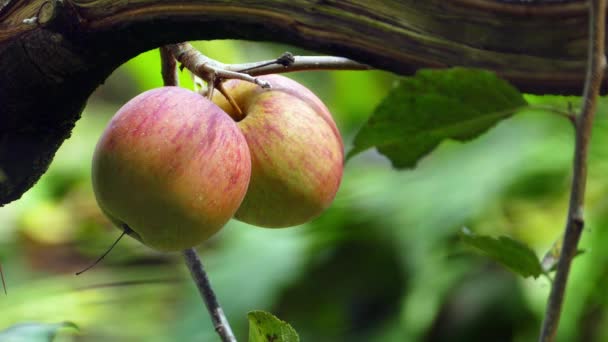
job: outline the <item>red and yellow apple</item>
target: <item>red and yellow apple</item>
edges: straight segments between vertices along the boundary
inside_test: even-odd
[[[224,88],[233,98],[246,117],[237,123],[247,141],[251,156],[251,178],[248,191],[235,217],[244,222],[263,227],[284,227],[298,225],[309,221],[321,214],[333,201],[341,181],[343,170],[343,144],[340,134],[330,113],[324,104],[309,90],[291,79],[277,75],[259,77],[270,83],[271,89],[264,89],[254,84],[238,80],[231,80],[225,83]],[[213,100],[221,108],[233,117],[238,117],[237,112],[222,95],[216,93]]]
[[[247,82],[232,80],[225,83],[225,87],[245,116],[237,115],[236,109],[220,94],[214,97],[215,104],[197,93],[177,87],[166,87],[150,90],[132,99],[119,110],[103,133],[94,153],[92,177],[94,191],[100,208],[117,226],[150,247],[163,251],[176,251],[196,246],[220,230],[231,217],[261,227],[288,227],[308,222],[323,212],[333,201],[341,181],[343,169],[343,146],[340,134],[328,110],[320,100],[305,87],[285,77],[274,75],[261,78],[271,83],[272,88],[264,89]]]
[[[221,229],[235,213],[244,198],[250,180],[251,160],[247,143],[236,123],[217,106],[197,93],[179,87],[163,87],[145,92],[132,99],[119,110],[106,129],[97,145],[93,158],[92,177],[94,191],[100,208],[115,224],[146,245],[161,251],[177,251],[196,246]]]

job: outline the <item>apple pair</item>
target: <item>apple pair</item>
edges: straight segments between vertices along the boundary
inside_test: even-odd
[[[340,134],[327,108],[311,91],[296,82],[283,76],[273,75],[261,78],[271,83],[272,89],[263,89],[253,84],[236,80],[226,82],[225,87],[245,116],[238,122],[235,108],[219,93],[211,101],[196,93],[179,87],[164,87],[147,91],[133,98],[116,113],[97,144],[93,159],[92,176],[94,191],[100,208],[115,224],[146,245],[161,251],[177,251],[196,246],[221,229],[233,216],[242,221],[264,227],[286,227],[308,222],[327,208],[336,194],[343,173],[343,146]]]

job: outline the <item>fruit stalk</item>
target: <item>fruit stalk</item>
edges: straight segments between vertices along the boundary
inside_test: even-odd
[[[212,288],[203,266],[197,253],[194,247],[183,251],[186,264],[204,302],[211,317],[215,329],[223,342],[236,342],[234,335],[223,311]]]

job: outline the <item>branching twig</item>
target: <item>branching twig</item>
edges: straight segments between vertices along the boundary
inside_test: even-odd
[[[596,106],[597,99],[606,63],[604,46],[606,18],[606,0],[591,0],[589,14],[589,49],[588,66],[581,113],[576,122],[576,134],[573,167],[573,175],[569,208],[563,244],[555,278],[553,282],[539,341],[548,342],[555,340],[558,325],[562,308],[567,280],[572,260],[577,252],[577,246],[584,226],[583,207],[586,181],[588,148]]]
[[[194,247],[183,251],[186,264],[195,283],[202,297],[215,329],[223,342],[237,342],[235,338],[228,321],[218,301],[207,276],[203,266]],[[171,51],[168,47],[161,47],[160,51],[161,55],[162,73],[165,86],[178,86],[177,70],[175,60]]]
[[[211,285],[200,260],[194,248],[183,250],[185,260],[192,276],[209,312],[216,331],[221,338],[223,342],[236,342],[234,335],[220,305],[212,289]]]
[[[181,64],[203,80],[206,81],[211,89],[217,79],[239,79],[253,83],[265,88],[269,87],[268,83],[258,79],[245,73],[241,73],[225,69],[227,66],[222,63],[207,57],[192,47],[192,45],[188,43],[169,44],[167,47]]]
[[[227,69],[247,73],[253,76],[257,76],[270,74],[300,71],[323,70],[372,70],[370,66],[358,63],[349,59],[341,57],[325,56],[293,56],[293,62],[287,65],[281,64],[281,57],[271,61],[266,61],[254,63],[227,65]]]
[[[204,55],[187,43],[176,44],[168,45],[168,49],[172,52],[176,59],[185,67],[209,84],[210,90],[218,84],[217,79],[220,82],[227,79],[239,79],[253,83],[265,88],[270,86],[267,82],[254,77],[269,74],[308,70],[368,70],[372,67],[344,58],[327,56],[294,56],[289,53],[284,54],[278,58],[273,60],[252,63],[238,64],[223,64]]]

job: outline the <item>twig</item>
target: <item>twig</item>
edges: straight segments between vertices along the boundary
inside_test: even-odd
[[[270,74],[309,70],[368,70],[372,67],[342,57],[320,56],[294,56],[289,53],[285,53],[276,59],[252,63],[236,64],[223,64],[204,55],[194,48],[188,43],[180,43],[166,46],[181,64],[209,84],[210,90],[218,84],[217,80],[238,79],[253,83],[265,88],[271,87],[268,83],[255,77]]]
[[[236,340],[224,313],[212,289],[211,285],[194,247],[183,251],[186,264],[190,271],[192,277],[195,282],[200,294],[204,301],[208,311],[209,312],[216,331],[222,340],[224,342],[236,342]]]
[[[0,263],[0,277],[2,284],[5,296],[6,294],[7,296],[7,289],[5,280],[2,268]]]
[[[124,236],[126,234],[130,234],[128,233],[132,231],[125,223],[122,233],[120,235],[104,253],[99,257],[91,264],[84,269],[74,274],[77,276],[87,271],[98,264],[100,262],[108,255]]]
[[[577,247],[584,225],[583,209],[587,169],[588,146],[591,135],[597,100],[606,63],[604,44],[606,19],[606,0],[591,0],[589,11],[589,47],[588,66],[583,97],[583,106],[581,113],[576,122],[576,132],[572,182],[569,208],[563,244],[555,278],[553,282],[539,341],[544,342],[550,342],[555,340],[563,303],[567,280],[572,260],[577,252]]]
[[[227,65],[227,69],[247,73],[253,76],[258,76],[270,74],[300,71],[325,70],[372,70],[370,66],[356,62],[346,58],[330,56],[293,56],[293,63],[286,65],[280,63],[281,57],[275,60],[269,61],[265,61],[254,63]]]
[[[227,70],[225,65],[204,55],[197,50],[193,48],[191,44],[187,43],[170,44],[166,46],[172,53],[175,58],[185,67],[199,77],[207,82],[210,89],[214,87],[216,79],[239,79],[256,84],[267,89],[270,85],[266,82],[258,79],[245,73],[241,73],[229,70]]]
[[[223,342],[237,342],[235,338],[228,321],[219,303],[210,283],[203,266],[194,247],[183,251],[186,264],[204,302],[216,331]],[[173,52],[169,47],[160,47],[161,57],[162,73],[165,86],[178,86],[177,70]]]

